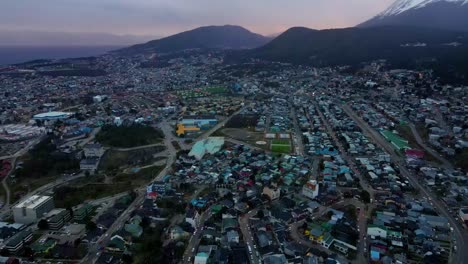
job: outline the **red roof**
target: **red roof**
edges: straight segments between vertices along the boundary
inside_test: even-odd
[[[423,158],[425,153],[423,152],[425,151],[413,149],[409,149],[405,151],[406,156],[417,158]]]

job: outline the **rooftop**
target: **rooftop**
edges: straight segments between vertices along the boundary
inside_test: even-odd
[[[15,208],[26,208],[31,209],[35,208],[48,200],[53,198],[50,196],[46,196],[34,195],[22,201],[15,206]]]

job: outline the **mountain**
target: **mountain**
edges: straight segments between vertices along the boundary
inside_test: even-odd
[[[253,48],[261,46],[267,43],[271,39],[251,32],[244,28],[239,26],[226,25],[224,26],[212,26],[202,27],[170,36],[165,38],[150,41],[146,43],[136,45],[116,51],[116,53],[123,54],[133,54],[158,52],[162,53],[175,52],[190,49],[236,49]]]
[[[23,31],[4,30],[0,30],[0,46],[117,46],[124,46],[131,45],[154,39],[154,36],[117,35],[105,33],[73,32],[74,33],[66,32],[57,32],[22,30]]]
[[[320,66],[355,65],[365,62],[381,59],[386,59],[393,67],[412,68],[423,67],[444,68],[448,71],[455,70],[468,77],[468,63],[464,58],[468,58],[468,32],[457,32],[424,28],[386,26],[385,27],[332,29],[326,30],[315,30],[304,28],[291,28],[264,46],[256,49],[231,54],[225,59],[226,63],[243,62],[254,59]]]
[[[397,0],[383,12],[371,19],[357,26],[360,27],[368,27],[388,25],[415,26],[420,27],[427,27],[458,31],[468,31],[468,0]]]
[[[354,28],[319,30],[298,27],[290,29],[264,46],[245,53],[253,57],[267,60],[320,65],[336,65],[353,64],[378,59],[394,59],[406,60],[410,58],[429,57],[436,56],[441,53],[449,54],[468,49],[468,33],[461,33],[449,31],[419,28],[386,26],[388,27],[364,28]]]

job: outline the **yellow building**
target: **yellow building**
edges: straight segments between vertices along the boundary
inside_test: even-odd
[[[200,128],[196,127],[187,127],[183,125],[185,124],[177,124],[177,128],[176,132],[177,136],[180,136],[185,135],[185,132],[198,131],[200,131]]]

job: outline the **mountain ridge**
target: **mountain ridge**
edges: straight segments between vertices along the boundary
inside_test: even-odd
[[[255,48],[263,45],[270,41],[270,38],[252,32],[240,26],[228,25],[222,26],[205,26],[186,31],[163,38],[132,46],[115,51],[115,53],[128,55],[142,53],[152,53],[157,52],[161,53],[174,52],[191,49],[242,49]]]
[[[435,28],[456,31],[468,31],[468,0],[397,0],[392,5],[376,16],[356,26],[359,27],[371,27],[388,25],[399,26],[413,26],[431,28]]]

